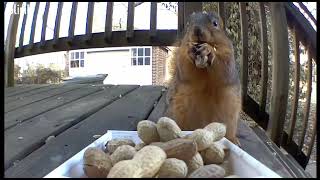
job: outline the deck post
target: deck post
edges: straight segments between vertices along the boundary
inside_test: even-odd
[[[285,119],[287,104],[288,94],[289,72],[289,46],[288,36],[287,21],[283,2],[271,2],[271,22],[272,44],[272,62],[272,82],[270,114],[270,119],[267,132],[271,139],[273,141],[279,146],[282,139],[283,129]]]
[[[14,14],[14,13],[10,15],[10,20],[8,25],[7,36],[5,43],[5,61],[4,65],[5,77],[5,87],[13,87],[14,85],[14,57],[15,51],[16,37],[18,25],[20,14]],[[22,6],[22,2],[17,2],[13,5],[21,7]]]

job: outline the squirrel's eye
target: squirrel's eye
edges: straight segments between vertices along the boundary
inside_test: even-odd
[[[216,27],[218,26],[218,23],[215,21],[213,21],[213,26]]]

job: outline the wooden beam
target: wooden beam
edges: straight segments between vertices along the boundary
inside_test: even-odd
[[[309,47],[307,47],[308,58],[308,62],[307,79],[307,84],[306,101],[304,107],[305,108],[304,111],[303,123],[302,130],[302,134],[300,138],[299,144],[299,148],[302,150],[304,142],[306,132],[310,109],[311,96],[312,86],[312,59],[311,54],[309,50]]]
[[[54,35],[53,39],[54,39],[53,47],[55,48],[55,45],[57,41],[59,38],[60,26],[62,11],[63,6],[63,2],[59,2],[58,5],[56,16],[55,20]]]
[[[150,17],[150,37],[153,38],[156,36],[157,28],[157,2],[151,2]]]
[[[246,3],[244,2],[240,2],[240,21],[241,27],[242,47],[242,53],[240,66],[241,70],[240,71],[240,75],[242,91],[242,104],[246,101],[246,97],[248,85],[248,24],[246,7]]]
[[[30,46],[31,44],[31,49],[33,48],[32,44],[34,43],[34,38],[36,27],[37,18],[39,9],[40,2],[36,2],[35,8],[34,12],[33,17],[31,28],[30,38],[29,41]]]
[[[9,23],[8,25],[7,36],[5,46],[5,56],[4,65],[5,77],[4,75],[5,81],[5,87],[13,87],[14,85],[14,61],[15,49],[16,37],[18,25],[20,14],[16,14],[12,13],[10,17]],[[14,5],[19,6],[21,7],[22,3],[23,2],[15,2]]]
[[[68,43],[71,47],[73,44],[74,37],[74,33],[76,18],[77,10],[78,2],[73,2],[72,5],[70,17],[69,27],[68,34]]]
[[[88,2],[87,18],[86,25],[86,42],[89,43],[92,37],[92,25],[93,21],[94,9],[94,2]]]
[[[106,42],[110,43],[111,42],[112,34],[112,25],[113,9],[113,2],[108,2],[107,5],[106,22],[105,20],[105,34],[104,38]]]
[[[47,26],[47,22],[50,5],[50,2],[46,2],[46,4],[43,17],[42,29],[41,36],[41,46],[43,47],[45,40],[46,30]]]
[[[287,21],[284,6],[282,2],[271,2],[271,22],[272,44],[272,56],[273,54],[272,63],[272,83],[270,115],[270,121],[269,119],[268,129],[267,133],[269,134],[271,139],[279,146],[280,145],[283,133],[283,128],[285,120],[287,104],[288,94],[289,70],[289,43],[288,38]]]
[[[299,40],[299,36],[296,30],[296,28],[294,28],[293,35],[294,33],[293,39],[294,47],[295,65],[295,74],[294,79],[295,77],[294,84],[294,91],[292,108],[291,113],[291,117],[289,126],[288,137],[287,143],[289,143],[292,139],[296,121],[297,117],[297,111],[299,96],[299,89],[300,71],[300,53]]]
[[[128,2],[128,7],[127,22],[127,28],[126,35],[127,39],[132,39],[134,35],[134,2]]]
[[[21,52],[15,52],[15,58],[23,57],[26,56],[39,54],[52,52],[74,50],[79,49],[96,48],[113,47],[136,46],[170,46],[174,44],[176,40],[177,36],[177,30],[158,30],[156,37],[151,41],[149,34],[149,30],[135,30],[135,35],[129,43],[127,40],[125,31],[114,31],[112,35],[111,43],[106,43],[104,39],[104,32],[98,33],[92,33],[92,41],[93,43],[89,44],[85,43],[85,35],[78,35],[74,36],[74,42],[73,46],[67,45],[68,37],[64,37],[60,38],[54,43],[54,39],[46,41],[43,49],[41,49],[39,43],[34,43],[34,50],[31,52],[27,52],[26,47],[27,49],[29,45],[23,47]],[[52,46],[56,43],[54,47]]]
[[[259,5],[259,12],[260,24],[261,44],[261,54],[262,58],[261,79],[262,84],[261,85],[262,88],[260,96],[260,111],[263,112],[265,111],[267,95],[268,77],[268,44],[267,33],[266,16],[264,2],[260,2]]]

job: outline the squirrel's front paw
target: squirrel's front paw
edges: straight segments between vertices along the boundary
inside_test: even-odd
[[[215,57],[215,53],[213,47],[210,45],[206,43],[201,44],[197,45],[196,46],[195,59],[195,63],[196,67],[200,68],[204,68],[208,67],[212,65]]]

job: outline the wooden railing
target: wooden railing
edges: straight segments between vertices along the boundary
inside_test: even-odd
[[[292,3],[260,3],[259,10],[260,20],[260,24],[262,75],[261,93],[259,104],[255,101],[247,94],[248,88],[248,22],[246,6],[246,2],[240,2],[240,22],[241,28],[242,48],[240,76],[242,87],[243,110],[260,125],[263,129],[267,130],[270,137],[274,143],[284,148],[298,161],[301,166],[305,168],[309,159],[314,142],[316,133],[316,117],[313,120],[314,129],[312,133],[311,143],[308,148],[307,155],[302,152],[310,108],[311,91],[312,59],[317,63],[316,59],[316,33],[307,20]],[[198,11],[202,11],[202,2],[178,2],[178,30],[157,30],[157,2],[151,2],[150,11],[150,30],[133,30],[134,18],[135,2],[128,2],[127,31],[112,31],[113,2],[108,2],[106,10],[105,32],[99,33],[92,33],[92,26],[94,6],[94,2],[89,2],[88,5],[86,30],[84,35],[74,35],[77,8],[78,2],[73,2],[70,16],[69,25],[68,37],[59,38],[59,34],[63,2],[59,2],[56,14],[53,40],[45,40],[46,27],[50,2],[46,3],[43,19],[40,43],[34,43],[35,28],[39,7],[39,2],[37,2],[33,16],[29,44],[23,46],[23,39],[25,35],[25,28],[27,20],[27,14],[23,16],[18,48],[15,48],[19,15],[11,14],[5,47],[5,78],[6,86],[14,86],[13,67],[15,58],[44,53],[87,48],[95,48],[117,46],[144,46],[148,45],[157,46],[165,46],[172,45],[176,39],[182,37],[187,18],[192,12]],[[308,66],[307,99],[305,106],[303,122],[303,132],[298,145],[292,139],[296,122],[299,91],[299,78],[300,65],[299,42],[307,47],[308,57]],[[288,28],[294,31],[295,72],[294,93],[292,111],[288,134],[284,130],[284,123],[285,119],[288,95],[289,69]],[[272,53],[272,85],[270,115],[266,112],[268,69],[268,48],[266,18],[265,6],[269,6],[271,11]],[[218,9],[220,16],[227,21],[225,14],[225,2],[218,2]],[[15,4],[21,6],[22,2],[18,2]]]

